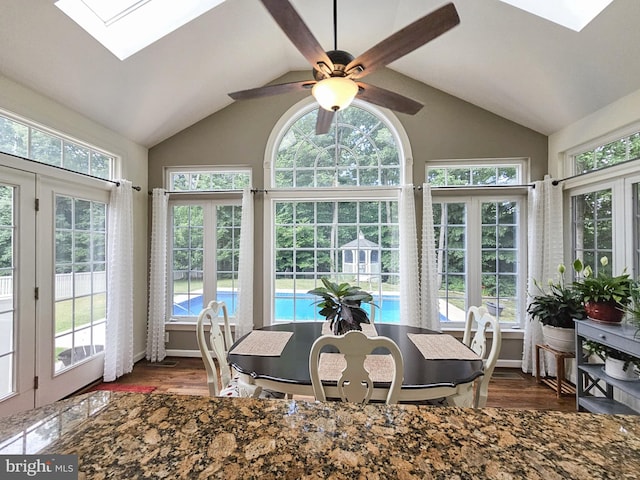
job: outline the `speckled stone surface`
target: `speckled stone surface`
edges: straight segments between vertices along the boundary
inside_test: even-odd
[[[104,392],[94,392],[23,414],[0,419],[0,453],[58,453],[79,455],[80,478],[96,479],[179,478],[269,479],[274,478],[307,479],[542,479],[640,479],[640,417],[492,409],[477,410],[456,408],[404,405],[397,406],[310,402],[290,400],[239,399]]]

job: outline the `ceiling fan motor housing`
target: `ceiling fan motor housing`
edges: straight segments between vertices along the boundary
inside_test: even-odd
[[[328,65],[320,65],[320,71],[315,69],[313,71],[314,78],[317,82],[327,77],[338,76],[346,76],[344,70],[349,63],[354,59],[353,55],[345,51],[339,50],[333,50],[325,52],[333,64],[333,68]]]

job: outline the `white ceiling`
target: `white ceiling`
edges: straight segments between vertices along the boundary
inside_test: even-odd
[[[288,72],[311,69],[257,0],[229,0],[122,62],[115,57],[53,5],[55,0],[0,0],[0,73],[48,96],[144,146],[152,146],[231,103],[228,92],[260,86]],[[390,68],[539,132],[548,135],[640,88],[640,0],[616,0],[588,26],[578,33],[532,15],[496,0],[454,0],[462,22],[456,28],[391,64]],[[356,56],[409,23],[447,2],[440,0],[338,0],[338,47]],[[293,0],[294,5],[321,44],[328,50],[333,48],[332,0]]]

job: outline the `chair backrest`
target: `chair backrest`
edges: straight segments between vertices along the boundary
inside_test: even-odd
[[[346,363],[346,368],[341,372],[337,385],[341,400],[362,403],[368,403],[373,393],[373,382],[369,373],[364,366],[366,355],[370,354],[374,349],[382,347],[388,350],[393,361],[394,369],[390,387],[386,399],[387,404],[397,403],[403,379],[403,360],[401,352],[394,341],[386,337],[368,337],[360,331],[350,331],[343,335],[338,336],[326,335],[317,338],[311,349],[309,360],[309,368],[314,394],[317,400],[326,401],[326,394],[319,373],[320,354],[323,347],[329,345],[335,346],[344,356]]]
[[[219,395],[220,389],[218,382],[218,372],[219,374],[223,388],[229,384],[232,378],[231,369],[227,361],[227,352],[233,343],[233,339],[231,333],[226,305],[224,302],[211,301],[201,312],[198,317],[196,334],[198,344],[207,374],[207,381],[209,388],[210,395],[215,396]],[[219,321],[219,312],[222,311],[224,322],[223,329],[220,328]],[[210,327],[209,338],[209,342],[207,342],[207,336],[205,330],[206,325]],[[211,353],[212,351],[218,361],[218,365],[214,362]]]
[[[465,327],[463,339],[463,343],[469,347],[471,343],[471,336],[474,324],[477,324],[477,319],[479,319],[488,312],[485,306],[470,306],[467,312]],[[482,355],[478,354],[482,357],[484,353],[483,349]]]
[[[469,308],[465,328],[463,343],[468,346],[479,356],[484,359],[484,374],[480,381],[476,384],[476,388],[473,403],[474,408],[484,407],[487,401],[488,389],[489,383],[500,353],[501,345],[501,333],[500,326],[497,320],[487,312],[486,308],[473,306]],[[493,333],[492,336],[491,349],[487,354],[487,332],[491,329]],[[472,338],[471,334],[474,323],[478,326]]]

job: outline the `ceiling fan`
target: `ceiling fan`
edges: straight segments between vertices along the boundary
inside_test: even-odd
[[[400,112],[413,115],[424,106],[418,102],[394,92],[359,81],[363,77],[381,68],[432,40],[459,24],[460,20],[453,3],[449,3],[403,28],[355,58],[350,53],[337,49],[337,0],[334,0],[334,49],[325,52],[297,12],[288,0],[261,0],[271,15],[294,45],[312,65],[314,80],[302,81],[266,86],[230,93],[229,96],[235,100],[249,99],[298,91],[311,88],[314,96],[322,108],[318,110],[316,129],[317,134],[327,133],[335,112],[348,106],[355,96],[368,102]]]

